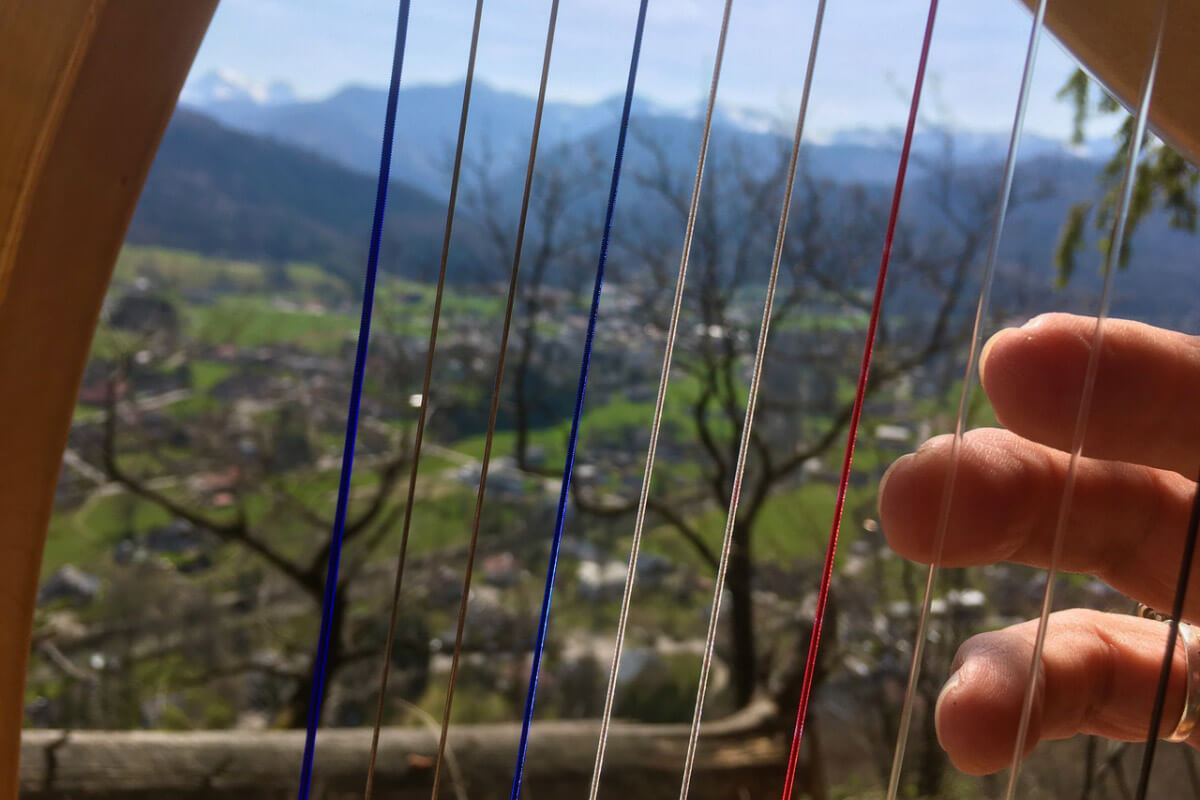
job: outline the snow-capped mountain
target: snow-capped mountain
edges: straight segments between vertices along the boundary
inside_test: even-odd
[[[938,157],[951,151],[955,158],[968,163],[999,161],[1005,158],[1009,145],[1010,133],[1006,131],[981,131],[920,128],[914,137],[913,152],[919,156]],[[1092,140],[1082,147],[1074,147],[1062,140],[1026,131],[1021,137],[1019,153],[1022,159],[1052,156],[1093,158],[1104,157],[1112,148],[1111,138]],[[825,145],[873,149],[898,149],[904,133],[900,128],[853,128],[837,131],[822,140]]]
[[[224,104],[240,104],[256,106],[276,106],[298,101],[295,93],[290,85],[282,81],[259,81],[227,69],[218,69],[190,79],[185,85],[180,99],[183,103],[200,108],[208,108]]]
[[[217,71],[195,79],[185,88],[182,104],[210,115],[233,129],[271,137],[307,149],[360,172],[376,170],[386,91],[375,87],[349,86],[319,100],[297,99],[286,84],[256,81],[229,71]],[[401,90],[393,175],[439,197],[447,192],[444,158],[455,138],[463,88],[460,81],[444,84],[406,86]],[[805,165],[812,174],[836,180],[874,183],[892,181],[903,133],[900,129],[863,127],[806,135]],[[477,82],[473,91],[467,146],[485,148],[489,160],[503,168],[524,162],[535,103],[534,98]],[[541,140],[543,148],[583,142],[615,130],[623,99],[614,96],[591,103],[551,101],[546,104]],[[934,160],[949,156],[962,165],[1002,162],[1008,149],[1008,131],[971,131],[922,128],[913,143],[916,156]],[[761,109],[725,105],[717,108],[717,148],[734,144],[745,152],[767,153],[775,150],[780,136],[789,137],[793,121]],[[669,146],[670,156],[690,163],[703,108],[670,108],[639,97],[634,106],[634,127]],[[1057,139],[1026,132],[1019,149],[1022,160],[1043,157],[1095,160],[1112,151],[1111,139],[1104,138],[1075,148]]]

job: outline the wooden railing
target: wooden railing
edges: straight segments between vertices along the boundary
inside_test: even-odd
[[[135,732],[30,730],[24,733],[21,751],[21,797],[30,800],[172,798],[199,800],[270,800],[293,797],[304,737],[302,731]],[[702,737],[691,797],[701,800],[768,797],[779,792],[785,744],[783,735],[764,726],[767,710],[753,707],[746,713],[708,725]],[[676,797],[688,731],[685,725],[615,724],[610,737],[602,796],[627,800]],[[522,795],[531,799],[586,797],[599,725],[593,721],[536,723],[532,735]],[[519,729],[517,724],[453,726],[448,744],[455,758],[441,796],[458,800],[507,799]],[[429,798],[437,732],[424,728],[388,728],[382,734],[375,797],[402,800]],[[362,797],[370,731],[365,729],[327,729],[320,734],[314,796],[327,800]]]

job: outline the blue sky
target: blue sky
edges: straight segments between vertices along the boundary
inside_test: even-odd
[[[386,84],[396,7],[394,0],[223,0],[192,74],[226,68],[256,81],[286,80],[303,96],[319,97],[347,84]],[[855,126],[885,127],[902,123],[928,5],[926,0],[830,0],[810,118],[814,134]],[[924,105],[929,117],[970,130],[1004,130],[1010,126],[1031,17],[1016,0],[942,0]],[[720,101],[727,106],[761,110],[784,119],[794,114],[817,0],[735,0]],[[562,0],[549,93],[556,99],[590,101],[618,93],[623,87],[637,7],[637,0]],[[651,0],[639,86],[640,95],[670,107],[697,107],[707,89],[723,0]],[[500,87],[535,92],[550,0],[486,0],[478,66],[480,78]],[[474,4],[471,0],[413,0],[405,83],[447,82],[463,75]],[[1040,56],[1028,126],[1043,134],[1066,135],[1069,110],[1053,96],[1072,67],[1071,60],[1048,38]]]

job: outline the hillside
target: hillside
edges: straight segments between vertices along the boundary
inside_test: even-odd
[[[130,243],[171,247],[210,255],[280,264],[292,261],[314,262],[356,286],[362,268],[374,199],[375,178],[336,161],[336,149],[359,137],[365,154],[375,90],[347,89],[326,101],[259,104],[243,100],[212,105],[233,116],[248,115],[312,149],[265,135],[232,129],[206,115],[181,108],[169,128],[129,234]],[[519,119],[528,99],[484,88],[471,119],[487,132],[468,142],[468,165],[451,254],[450,281],[496,280],[504,268],[472,212],[506,228],[515,222],[524,164],[511,156],[523,134]],[[1018,203],[1010,214],[1002,245],[998,290],[1041,293],[1051,286],[1054,246],[1071,204],[1096,198],[1099,162],[1054,149],[1035,137],[1026,143],[1017,182]],[[1134,235],[1135,265],[1118,284],[1116,312],[1176,321],[1191,314],[1194,287],[1188,269],[1196,251],[1194,238],[1168,228],[1163,214],[1153,214]],[[680,176],[691,174],[699,130],[694,120],[645,108],[633,120],[616,236],[619,241],[648,228],[672,229],[674,217],[641,183],[656,170],[655,152],[665,154],[667,169]],[[605,164],[613,139],[605,105],[559,107],[541,152],[539,175],[565,163],[571,208],[564,219],[582,231],[594,225],[602,209],[602,181],[588,164]],[[896,144],[889,132],[848,131],[835,140],[805,147],[803,170],[824,187],[818,196],[827,218],[862,185],[867,195],[883,203],[896,166]],[[396,179],[392,185],[383,256],[383,268],[410,279],[430,280],[436,270],[444,224],[444,201],[435,193]],[[407,89],[410,116],[398,136],[395,175],[414,162],[447,180],[435,141],[453,93],[447,86]],[[714,132],[707,193],[711,199],[721,172],[740,164],[753,175],[776,165],[780,141],[772,134],[725,123]],[[966,202],[974,187],[994,185],[998,178],[993,141],[977,136],[954,141],[956,171],[950,191],[954,203]],[[918,232],[935,224],[922,209],[942,190],[922,168],[938,146],[938,135],[930,132],[910,177],[902,218]],[[1094,292],[1098,252],[1084,256],[1075,287],[1086,295]],[[563,261],[548,280],[560,284],[594,257],[585,243],[582,262]],[[475,185],[480,164],[490,173],[494,192],[481,207]],[[538,236],[536,213],[530,234]],[[621,218],[639,220],[630,229]],[[411,114],[413,105],[428,113]]]
[[[317,152],[351,168],[370,173],[376,168],[386,92],[375,88],[349,86],[322,100],[260,103],[245,97],[193,100],[193,107],[236,129],[272,137]],[[404,87],[400,94],[394,169],[395,176],[442,197],[449,191],[446,164],[454,141],[461,104],[462,84]],[[535,103],[532,97],[496,89],[480,82],[472,93],[470,146],[484,145],[497,156],[515,163],[527,150]],[[616,124],[620,109],[609,104],[579,105],[551,101],[546,107],[541,141],[549,147]]]
[[[375,196],[375,180],[365,173],[355,172],[324,157],[275,140],[234,131],[201,114],[180,109],[171,122],[152,169],[128,235],[129,243],[166,246],[211,255],[276,263],[299,260],[317,262],[340,277],[356,276],[361,272]],[[424,274],[437,261],[444,222],[444,203],[402,182],[391,182],[383,258],[385,266],[403,267],[410,274]],[[456,263],[465,255],[459,247]]]
[[[277,87],[277,98],[254,97],[222,83],[218,75],[209,75],[205,92],[194,91],[185,98],[186,104],[235,129],[272,137],[317,152],[353,169],[370,172],[376,168],[379,135],[386,98],[384,89],[352,85],[318,100],[296,100]],[[449,191],[446,163],[456,135],[462,96],[461,81],[443,84],[406,86],[400,92],[394,175],[441,198]],[[502,168],[519,169],[525,157],[535,103],[533,97],[498,89],[479,80],[473,88],[467,151],[485,154]],[[816,177],[886,183],[893,178],[901,131],[850,129],[805,144],[809,163]],[[584,104],[550,100],[546,105],[541,139],[544,149],[599,137],[611,148],[620,111],[620,97]],[[715,123],[718,138],[750,155],[776,147],[778,134],[791,132],[792,120],[739,108],[721,108]],[[638,97],[634,105],[635,127],[660,140],[687,138],[689,143],[676,154],[692,170],[699,123],[694,111],[663,109]],[[956,156],[967,163],[988,163],[1003,159],[1008,133],[954,131]],[[1068,154],[1062,142],[1030,133],[1024,139],[1022,153],[1027,157]],[[937,157],[945,145],[943,130],[919,130],[914,149],[919,156]],[[1107,153],[1109,141],[1089,142],[1089,154]]]

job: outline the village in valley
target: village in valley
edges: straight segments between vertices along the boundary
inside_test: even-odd
[[[126,247],[95,344],[65,456],[39,597],[38,638],[27,698],[34,725],[127,725],[135,727],[278,726],[285,718],[308,661],[314,615],[303,574],[325,541],[333,504],[354,320],[351,291],[307,265],[268,267],[154,248]],[[506,398],[491,463],[464,649],[466,660],[454,719],[466,722],[511,719],[520,704],[554,515],[565,435],[564,401],[586,317],[578,295],[547,286],[523,341],[535,351],[514,361],[538,394],[525,420]],[[599,366],[591,388],[556,594],[556,616],[541,708],[549,717],[589,717],[598,713],[627,564],[632,515],[606,510],[637,496],[664,332],[643,316],[636,286],[610,286],[597,339]],[[404,702],[438,714],[462,588],[462,568],[478,483],[502,294],[499,286],[447,292],[428,435],[423,444],[402,603],[403,626],[392,656]],[[362,688],[382,657],[384,608],[399,542],[432,287],[396,279],[384,285],[359,442],[353,513],[364,520],[361,539],[350,545],[345,650],[330,689],[337,724],[362,724],[374,698]],[[828,689],[827,702],[872,703],[871,693],[895,691],[906,670],[903,655],[915,611],[913,567],[889,554],[874,518],[873,488],[886,465],[946,423],[936,409],[955,386],[936,361],[893,382],[870,400],[846,522],[839,581],[856,589],[837,601],[844,604],[842,671]],[[651,517],[637,572],[637,599],[622,667],[620,715],[652,722],[681,721],[689,716],[712,587],[712,570],[701,554],[718,545],[724,510],[702,496],[677,510],[686,529]],[[820,550],[829,525],[839,452],[830,447],[773,487],[757,525],[752,596],[763,654],[760,666],[779,683],[804,635]],[[935,601],[935,616],[961,629],[1020,615],[1040,589],[1030,576],[1001,570],[956,583]],[[690,439],[695,373],[684,368],[672,383],[657,468],[665,497],[704,480],[705,465]],[[859,336],[854,325],[781,327],[780,343],[835,358]],[[851,376],[800,370],[767,379],[817,404],[835,400]],[[754,314],[749,292],[728,330],[692,322],[679,345],[696,351],[737,332]],[[713,676],[716,703],[736,707],[729,666],[721,659]],[[702,549],[689,544],[679,531],[696,531]],[[402,705],[392,721],[414,724]]]
[[[469,149],[457,222],[447,241],[437,131],[407,130],[409,162],[390,189],[339,580],[325,587],[360,309],[365,230],[375,181],[339,149],[320,151],[289,124],[263,131],[242,112],[331,115],[348,137],[356,111],[377,113],[383,92],[349,89],[328,99],[274,108],[228,104],[180,108],[169,126],[116,266],[74,410],[46,543],[26,698],[26,724],[49,729],[286,731],[304,727],[315,676],[314,644],[327,588],[334,598],[323,722],[358,729],[374,721],[380,665],[391,664],[382,722],[420,733],[443,713],[472,538],[512,263],[519,183],[511,156],[525,146],[521,98],[481,85],[478,99],[512,118],[487,130],[521,147]],[[790,152],[775,134],[726,126],[706,170],[665,400],[613,716],[674,730],[692,718],[725,531],[729,557],[704,718],[714,720],[772,708],[753,733],[784,741],[797,704],[888,210],[895,150],[887,134],[864,141],[853,132],[807,146],[782,249],[756,412],[736,514],[727,515],[777,228],[774,211]],[[851,798],[865,775],[887,776],[928,570],[890,550],[875,509],[879,481],[893,460],[954,427],[1001,166],[995,139],[928,126],[896,226],[894,253],[853,462],[808,725],[817,783]],[[541,151],[516,289],[451,716],[454,726],[520,720],[545,582],[594,276],[612,114],[598,112],[593,125]],[[598,720],[604,705],[686,224],[696,118],[635,113],[582,416],[537,702],[537,720]],[[1094,308],[1100,273],[1054,265],[1062,219],[1097,196],[1098,161],[1045,140],[1019,167],[984,333],[1049,310]],[[932,710],[959,643],[972,634],[1037,615],[1045,581],[1025,566],[944,570],[935,591],[912,757],[918,797],[963,785],[938,746]],[[1166,327],[1194,328],[1193,242],[1158,208],[1121,279],[1120,312]],[[1097,580],[1069,574],[1058,579],[1059,604],[1124,610],[1125,601]],[[982,391],[965,407],[967,429],[998,424]],[[394,642],[387,653],[389,607],[400,554],[405,554]],[[412,89],[412,102],[458,96],[456,85]],[[1073,751],[1062,751],[1031,771],[1051,782]],[[423,379],[440,295],[440,320],[427,393]],[[1078,253],[1096,255],[1096,236],[1082,232]],[[424,404],[427,415],[417,458],[417,421]]]

